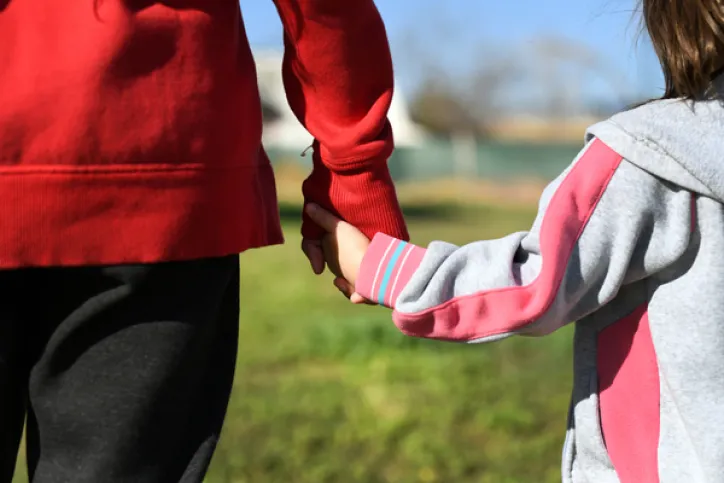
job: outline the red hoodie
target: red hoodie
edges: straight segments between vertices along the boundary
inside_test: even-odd
[[[254,65],[237,0],[0,0],[0,268],[154,262],[226,255],[282,241],[272,170],[261,144],[261,110]],[[394,144],[386,116],[392,96],[392,68],[385,30],[373,0],[275,0],[285,28],[284,78],[291,107],[315,138],[314,170],[304,185],[305,199],[332,209],[370,235],[379,231],[404,239],[407,235],[386,163]],[[305,219],[302,232],[309,238],[320,237],[321,231]]]

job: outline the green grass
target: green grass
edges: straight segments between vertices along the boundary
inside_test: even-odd
[[[568,399],[571,353],[569,328],[547,339],[509,339],[499,343],[469,346],[411,339],[397,332],[386,309],[352,306],[335,291],[328,276],[314,277],[298,249],[297,223],[286,221],[287,245],[248,253],[242,256],[242,292],[240,349],[235,386],[222,439],[208,478],[209,483],[298,483],[553,482],[560,481],[560,458]],[[534,211],[481,206],[461,209],[449,206],[409,208],[412,239],[422,245],[435,238],[461,243],[527,228]],[[288,219],[295,219],[294,207],[286,207]]]

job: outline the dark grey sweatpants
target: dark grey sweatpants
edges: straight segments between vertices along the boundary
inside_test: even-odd
[[[28,467],[33,483],[131,483],[202,482],[220,433],[231,389],[237,348],[239,301],[239,269],[237,256],[214,259],[152,265],[82,268],[33,269],[0,272],[0,483],[10,483],[26,413]]]

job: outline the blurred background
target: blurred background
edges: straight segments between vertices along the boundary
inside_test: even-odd
[[[639,23],[634,10],[634,0],[532,1],[493,2],[480,0],[416,0],[414,10],[404,1],[382,0],[376,1],[388,28],[396,72],[396,95],[390,114],[398,150],[389,164],[395,178],[403,184],[453,178],[511,182],[552,179],[566,166],[580,149],[585,127],[634,103],[656,95],[660,80],[658,63],[645,38],[639,38]],[[301,162],[299,154],[312,141],[287,106],[281,78],[281,27],[272,2],[240,1],[258,62],[266,125],[265,145],[275,160]]]
[[[415,340],[399,335],[385,309],[350,306],[335,290],[329,276],[314,277],[299,249],[300,188],[311,160],[300,155],[312,141],[288,108],[281,80],[282,32],[272,1],[240,0],[256,58],[264,106],[265,144],[276,167],[287,245],[242,255],[241,339],[235,387],[223,436],[207,481],[223,483],[459,483],[560,482],[560,455],[565,431],[572,362],[570,327],[546,339],[511,339],[495,344],[467,346]],[[656,60],[645,37],[637,40],[639,25],[633,0],[444,0],[376,0],[387,26],[396,68],[397,89],[390,117],[398,146],[390,164],[410,226],[413,241],[423,245],[437,238],[460,244],[526,229],[531,224],[540,192],[581,150],[585,127],[632,104],[661,94],[663,83]]]

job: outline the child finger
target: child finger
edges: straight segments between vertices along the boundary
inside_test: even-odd
[[[378,305],[373,302],[364,298],[360,294],[355,292],[350,297],[350,301],[355,304]]]

